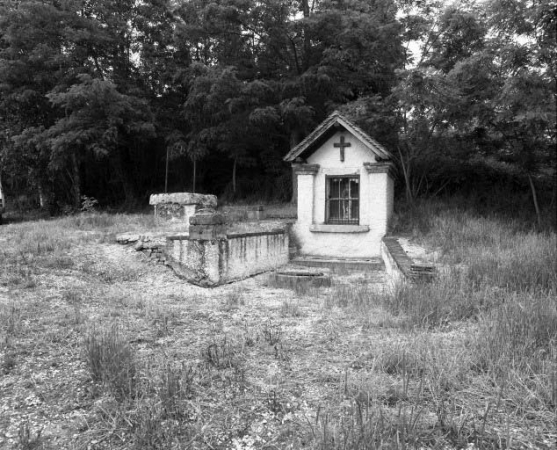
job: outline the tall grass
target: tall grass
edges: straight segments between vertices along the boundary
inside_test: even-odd
[[[518,224],[511,222],[504,223],[498,220],[476,216],[468,212],[443,212],[433,218],[431,232],[425,236],[427,242],[440,248],[446,256],[446,260],[452,264],[462,264],[466,266],[469,280],[476,285],[486,284],[514,291],[532,291],[557,292],[557,234],[553,232],[543,232],[523,231]]]
[[[426,328],[435,327],[456,320],[463,320],[477,316],[480,311],[499,301],[499,296],[497,292],[491,292],[486,289],[475,290],[453,271],[454,278],[444,276],[432,283],[422,284],[403,284],[396,287],[394,291],[381,295],[381,304],[394,315],[404,315],[404,324],[411,327],[421,327]]]
[[[3,236],[10,245],[0,245],[0,284],[15,285],[22,287],[35,287],[35,276],[40,269],[67,269],[72,267],[74,263],[68,255],[69,251],[77,245],[97,240],[101,238],[111,240],[114,234],[123,231],[138,231],[154,229],[154,220],[152,215],[139,214],[133,215],[98,213],[83,213],[51,220],[43,220],[7,225],[2,228]]]
[[[524,408],[530,408],[555,410],[557,406],[557,302],[552,295],[515,294],[503,304],[482,315],[476,335],[473,340],[476,369],[490,374],[502,384],[512,384],[514,390],[520,392],[520,402]]]
[[[480,217],[472,212],[453,209],[444,210],[430,206],[425,208],[417,223],[428,223],[427,230],[419,238],[429,247],[440,249],[442,256],[440,263],[451,269],[441,271],[441,276],[432,284],[400,286],[395,292],[382,298],[383,304],[393,313],[406,315],[414,326],[434,326],[452,320],[467,319],[499,307],[518,294],[522,295],[526,306],[557,296],[557,234],[552,232],[536,232],[524,229],[523,224],[510,221],[506,222],[493,218]],[[520,314],[514,308],[509,314]]]
[[[430,330],[436,333],[455,327],[439,328],[455,322],[466,323],[456,327],[467,332],[459,338],[460,348],[441,348],[435,343],[415,342],[386,350],[374,359],[374,367],[392,376],[421,379],[427,388],[426,397],[437,406],[437,420],[429,436],[439,435],[427,445],[434,445],[445,440],[458,447],[472,442],[482,448],[507,448],[511,441],[493,441],[493,433],[485,430],[496,425],[492,416],[499,414],[498,407],[515,418],[527,418],[546,424],[554,422],[557,404],[557,234],[548,231],[538,232],[529,229],[522,223],[481,216],[469,211],[448,208],[444,209],[435,204],[426,206],[422,212],[414,210],[413,237],[428,247],[440,250],[439,275],[434,282],[426,284],[404,284],[389,292],[380,293],[364,292],[353,287],[334,290],[328,301],[336,306],[351,309],[364,318],[379,305],[401,319],[390,323],[412,333],[412,340]],[[365,448],[361,440],[377,439],[377,434],[371,434],[387,424],[401,437],[408,431],[394,420],[363,422],[355,412],[348,415],[357,426],[341,421],[326,427],[328,435],[321,438],[322,448]],[[470,422],[470,412],[455,403],[455,397],[465,386],[490,399],[483,413]],[[411,401],[404,389],[386,398],[398,403]],[[404,444],[392,448],[403,448],[415,438],[422,444],[426,443],[415,428]],[[349,444],[345,447],[327,442],[331,433],[336,433],[335,440],[348,439]],[[392,435],[378,434],[390,444]]]
[[[127,231],[148,230],[156,227],[155,219],[153,214],[120,214],[98,213],[82,213],[63,218],[58,220],[62,226],[85,231],[95,231],[110,232],[114,233]]]

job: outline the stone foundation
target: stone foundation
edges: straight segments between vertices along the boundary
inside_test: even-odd
[[[212,239],[194,239],[180,235],[168,237],[166,247],[167,262],[179,276],[194,284],[209,287],[228,283],[271,270],[289,262],[289,240],[286,228],[269,231],[229,234],[223,237]],[[212,234],[213,230],[206,230],[205,235]]]
[[[240,232],[226,232],[224,224],[224,217],[217,213],[200,213],[190,218],[190,236],[178,235],[167,237],[166,250],[167,262],[179,276],[194,284],[208,287],[227,283],[270,270],[287,263],[289,259],[289,238],[287,226],[271,230]]]

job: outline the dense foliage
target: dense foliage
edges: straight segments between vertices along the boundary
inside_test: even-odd
[[[539,219],[549,207],[555,207],[555,173],[556,3],[552,0],[496,0],[456,2],[411,2],[399,0],[271,0],[262,3],[250,0],[21,0],[0,2],[0,169],[4,186],[13,197],[25,192],[46,207],[79,206],[82,195],[98,198],[101,205],[131,204],[151,192],[164,190],[168,158],[168,190],[200,190],[231,198],[255,196],[283,200],[291,198],[291,174],[281,157],[334,109],[339,109],[389,148],[397,158],[399,189],[411,203],[417,196],[459,192],[480,197],[493,190],[522,193]]]

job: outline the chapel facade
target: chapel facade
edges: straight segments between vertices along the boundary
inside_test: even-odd
[[[380,255],[381,241],[386,234],[393,207],[394,189],[392,156],[384,147],[339,113],[335,111],[311,133],[285,156],[284,160],[291,163],[297,180],[297,221],[293,226],[293,233],[300,246],[300,254],[306,255],[341,258],[356,258],[375,257]]]

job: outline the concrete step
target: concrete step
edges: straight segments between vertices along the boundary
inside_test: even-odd
[[[332,269],[334,271],[361,271],[384,270],[384,264],[382,258],[340,258],[305,255],[301,255],[294,258],[290,261],[291,264],[309,267],[323,267]]]

